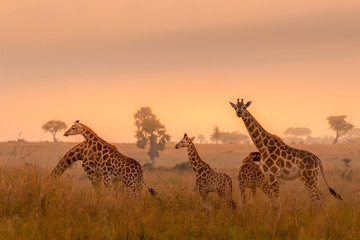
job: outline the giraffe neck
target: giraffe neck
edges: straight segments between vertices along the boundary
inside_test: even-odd
[[[87,143],[98,142],[100,140],[102,140],[93,130],[85,125],[81,125],[83,126],[83,130],[81,134],[85,139]]]
[[[84,142],[82,142],[71,149],[62,157],[56,166],[53,170],[50,175],[50,178],[55,179],[59,178],[74,162],[83,160],[83,150],[86,143]]]
[[[210,168],[210,166],[202,160],[201,159],[196,149],[194,144],[192,143],[187,147],[189,160],[193,170],[194,171],[197,173],[203,168]]]
[[[263,144],[265,139],[270,139],[274,138],[274,136],[266,131],[251,114],[247,111],[245,111],[241,117],[243,120],[251,138],[253,142],[261,154],[262,153],[267,149],[267,144]]]

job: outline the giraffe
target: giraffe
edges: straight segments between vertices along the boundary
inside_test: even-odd
[[[323,172],[323,167],[320,159],[312,153],[307,151],[294,148],[284,143],[278,136],[268,133],[257,121],[250,113],[247,109],[250,105],[251,101],[244,104],[243,98],[240,103],[239,98],[236,104],[230,102],[231,106],[235,109],[237,116],[242,119],[248,131],[251,138],[261,155],[260,167],[266,176],[272,190],[272,202],[274,207],[277,212],[277,219],[280,213],[279,183],[279,179],[288,180],[301,179],[310,195],[313,205],[323,207],[323,197],[319,185],[319,173],[321,172],[325,182],[328,187],[331,194],[336,198],[342,200],[341,196],[329,187]]]
[[[246,205],[246,199],[245,192],[247,187],[251,190],[253,198],[254,198],[256,194],[257,188],[260,188],[264,193],[266,195],[272,200],[272,194],[271,187],[268,182],[260,168],[255,162],[260,162],[261,156],[259,152],[251,152],[243,159],[238,173],[238,177],[239,187],[241,195],[241,201],[242,205]]]
[[[209,192],[215,192],[231,207],[235,210],[235,203],[232,198],[232,180],[227,174],[215,171],[205,162],[201,159],[197,151],[193,142],[196,137],[190,138],[185,133],[183,138],[177,143],[175,147],[176,149],[183,148],[187,147],[188,153],[189,161],[193,170],[196,174],[196,178],[195,182],[201,196],[204,209],[211,210],[211,208],[207,202]]]
[[[99,184],[99,179],[102,179],[105,187],[109,187],[109,185],[111,178],[120,178],[123,185],[127,188],[129,193],[132,198],[135,198],[137,194],[142,188],[143,183],[152,195],[156,194],[154,190],[146,186],[143,177],[143,171],[140,163],[135,160],[120,153],[115,146],[108,143],[97,135],[92,129],[78,121],[76,121],[69,130],[65,132],[64,136],[76,135],[81,134],[85,139],[85,141],[76,146],[67,153],[65,155],[51,174],[55,177],[62,173],[71,163],[77,159],[83,159],[83,167],[95,187]]]
[[[79,161],[83,161],[82,166],[92,184],[95,188],[99,188],[101,181],[101,174],[99,168],[100,159],[93,153],[89,156],[88,155],[85,162],[84,160],[84,152],[87,145],[85,140],[75,146],[66,153],[60,160],[52,171],[49,177],[51,179],[56,179],[60,177],[74,162]]]

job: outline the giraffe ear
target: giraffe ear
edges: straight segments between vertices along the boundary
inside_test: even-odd
[[[250,106],[252,102],[253,101],[250,101],[246,103],[246,108]]]
[[[261,156],[260,153],[256,152],[257,153],[253,155],[255,155],[253,159],[253,161],[260,161],[261,160]]]
[[[234,103],[230,102],[230,104],[234,109],[236,106]]]
[[[74,121],[74,124],[76,127],[80,127],[81,126],[78,121],[78,119],[75,123]]]
[[[191,141],[194,141],[195,139],[195,137],[193,137],[192,136]]]

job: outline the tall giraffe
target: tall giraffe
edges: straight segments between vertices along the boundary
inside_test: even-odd
[[[203,204],[204,209],[210,210],[210,206],[207,200],[209,192],[215,192],[224,200],[225,200],[230,207],[235,208],[235,203],[232,198],[232,181],[230,177],[225,173],[218,172],[214,170],[205,162],[201,159],[197,151],[193,142],[194,138],[189,138],[186,133],[185,133],[183,138],[180,141],[175,147],[177,149],[187,147],[188,153],[189,161],[193,170],[196,174],[196,178],[195,182],[201,196]]]
[[[239,187],[241,195],[241,201],[242,205],[245,205],[246,199],[245,193],[247,188],[251,190],[253,198],[255,197],[257,189],[258,187],[266,195],[271,199],[273,198],[271,186],[268,182],[264,174],[261,170],[258,164],[254,162],[260,162],[261,156],[259,152],[251,152],[243,159],[238,173],[238,177]]]
[[[101,176],[104,185],[108,188],[111,178],[120,178],[123,184],[128,190],[131,197],[135,198],[137,194],[142,188],[143,183],[152,195],[156,192],[152,189],[147,187],[143,180],[143,171],[140,163],[135,160],[120,153],[115,146],[108,143],[97,135],[92,129],[78,121],[76,121],[72,127],[67,131],[65,132],[64,136],[76,135],[80,134],[85,138],[85,142],[81,143],[76,146],[65,155],[60,162],[64,162],[69,163],[69,157],[70,157],[77,153],[77,157],[83,159],[83,167],[94,185],[98,184],[99,175]],[[56,177],[56,173],[60,173],[64,167],[56,167],[53,172]],[[77,159],[72,157],[71,159],[75,161]]]
[[[328,187],[330,192],[335,198],[342,199],[340,195],[330,188],[325,178],[323,171],[323,167],[320,159],[312,153],[307,151],[293,148],[286,144],[278,137],[267,132],[250,113],[247,109],[250,106],[251,100],[244,105],[243,98],[240,103],[239,98],[236,104],[230,102],[231,106],[235,109],[237,116],[243,120],[246,127],[252,140],[256,146],[262,157],[260,164],[260,166],[267,177],[269,183],[272,187],[273,195],[272,201],[275,209],[279,210],[280,206],[279,199],[279,179],[292,180],[299,178],[303,182],[311,197],[313,204],[322,206],[323,197],[319,185],[319,173],[321,172],[325,182]],[[278,217],[280,212],[278,211]]]

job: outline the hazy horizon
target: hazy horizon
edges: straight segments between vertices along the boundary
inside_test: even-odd
[[[333,115],[347,115],[347,121],[360,128],[360,112],[356,104],[360,102],[360,29],[360,2],[355,0],[335,1],[296,1],[290,2],[283,0],[269,2],[257,1],[248,2],[228,1],[187,1],[171,2],[160,0],[155,2],[125,1],[109,1],[105,3],[84,1],[60,1],[30,0],[5,2],[0,10],[0,30],[3,35],[0,44],[0,100],[3,104],[0,141],[16,140],[21,131],[21,137],[29,141],[52,141],[52,136],[41,129],[42,124],[49,120],[63,120],[69,127],[76,119],[91,127],[99,136],[110,142],[135,142],[135,127],[133,115],[141,106],[149,106],[164,125],[174,141],[180,140],[185,131],[192,136],[204,135],[208,141],[215,125],[222,131],[247,133],[242,120],[237,117],[228,102],[240,98],[253,103],[248,109],[266,130],[283,138],[287,127],[308,127],[313,137],[334,136],[334,132],[330,130],[326,117]],[[60,132],[58,140],[75,142],[83,139],[79,136],[65,138]]]

